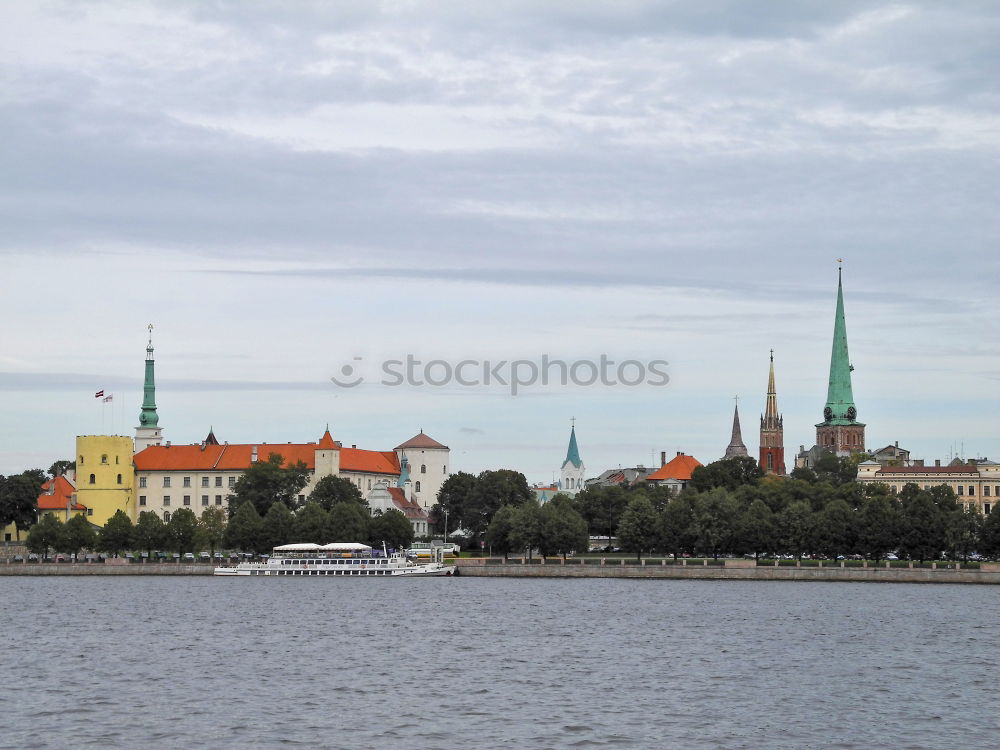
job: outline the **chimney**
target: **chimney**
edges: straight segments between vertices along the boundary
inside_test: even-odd
[[[898,445],[898,441],[897,439],[894,443],[894,445],[897,449],[899,447]]]
[[[681,451],[677,451],[676,454],[678,456],[679,456],[683,455]]]
[[[258,460],[258,449],[256,445],[252,446],[251,461],[252,463],[256,463]]]
[[[206,441],[202,440],[200,446],[201,451],[204,451],[206,447]]]
[[[352,449],[356,449],[356,444],[352,444],[351,447]]]
[[[171,447],[171,441],[166,441],[166,446],[167,448]]]
[[[935,461],[935,465],[936,467],[940,467],[941,466],[941,462],[940,459],[936,459]]]
[[[924,467],[924,460],[922,459],[917,459],[919,460],[914,460],[913,465],[916,467]]]
[[[661,466],[666,464],[666,453],[665,451],[661,451]]]

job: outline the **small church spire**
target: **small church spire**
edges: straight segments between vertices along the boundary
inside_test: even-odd
[[[741,435],[741,429],[738,410],[738,396],[735,396],[736,405],[734,409],[734,414],[731,440],[725,451],[724,459],[728,459],[740,456],[748,456],[748,452]]]
[[[575,432],[575,416],[571,421],[571,432],[567,449],[566,457],[561,466],[561,473],[560,490],[572,496],[585,487],[585,468],[580,455]]]
[[[785,475],[783,437],[783,419],[778,411],[775,381],[774,358],[774,349],[770,350],[770,363],[765,410],[761,417],[760,424],[759,464],[761,469],[770,474]]]
[[[149,337],[146,352],[144,389],[144,396],[139,419],[140,427],[156,427],[158,423],[158,416],[156,411],[155,396],[154,360],[152,338],[153,323],[148,325]]]

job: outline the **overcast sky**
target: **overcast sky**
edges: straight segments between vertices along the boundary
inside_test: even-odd
[[[342,443],[387,451],[421,429],[453,448],[453,470],[516,467],[532,481],[549,481],[563,459],[573,416],[588,476],[618,465],[657,464],[660,451],[686,451],[706,463],[721,456],[729,439],[734,395],[739,395],[746,444],[756,454],[770,348],[774,349],[788,465],[801,444],[812,445],[825,402],[839,257],[842,257],[855,398],[871,449],[897,441],[920,458],[1000,456],[1000,327],[998,230],[1000,6],[993,2],[537,2],[171,2],[41,2],[0,4],[0,396],[0,472],[7,473],[73,456],[74,435],[114,430],[132,435],[141,400],[146,324],[154,323],[160,422],[169,441],[197,442],[209,431],[232,443],[318,440],[327,422]],[[597,359],[667,360],[668,386],[529,387],[516,396],[497,386],[388,387],[379,383],[381,362],[411,355],[426,360]],[[346,363],[367,382],[352,389],[331,383]],[[116,394],[112,409],[94,401],[99,388]]]

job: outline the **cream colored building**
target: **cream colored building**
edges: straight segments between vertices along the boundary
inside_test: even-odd
[[[923,461],[916,461],[904,466],[884,466],[875,461],[859,463],[857,481],[864,483],[876,482],[886,485],[893,494],[900,492],[906,484],[912,483],[921,489],[944,485],[953,489],[959,503],[966,507],[973,507],[983,513],[989,513],[1000,499],[1000,463],[982,460],[942,466],[940,461],[936,461],[934,466],[925,466]]]

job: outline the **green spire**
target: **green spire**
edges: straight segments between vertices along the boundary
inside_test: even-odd
[[[857,414],[852,392],[851,373],[853,367],[850,363],[847,340],[841,272],[838,268],[838,291],[827,400],[824,410],[824,424],[833,424],[838,425],[855,424]]]
[[[151,323],[149,327],[149,341],[146,349],[144,395],[139,421],[141,427],[156,427],[158,423],[158,416],[156,411],[155,396],[154,365],[153,348],[151,338],[153,327]]]
[[[575,425],[571,427],[571,434],[566,457],[563,466],[570,462],[575,468],[579,468],[582,463],[579,453],[575,432]]]

